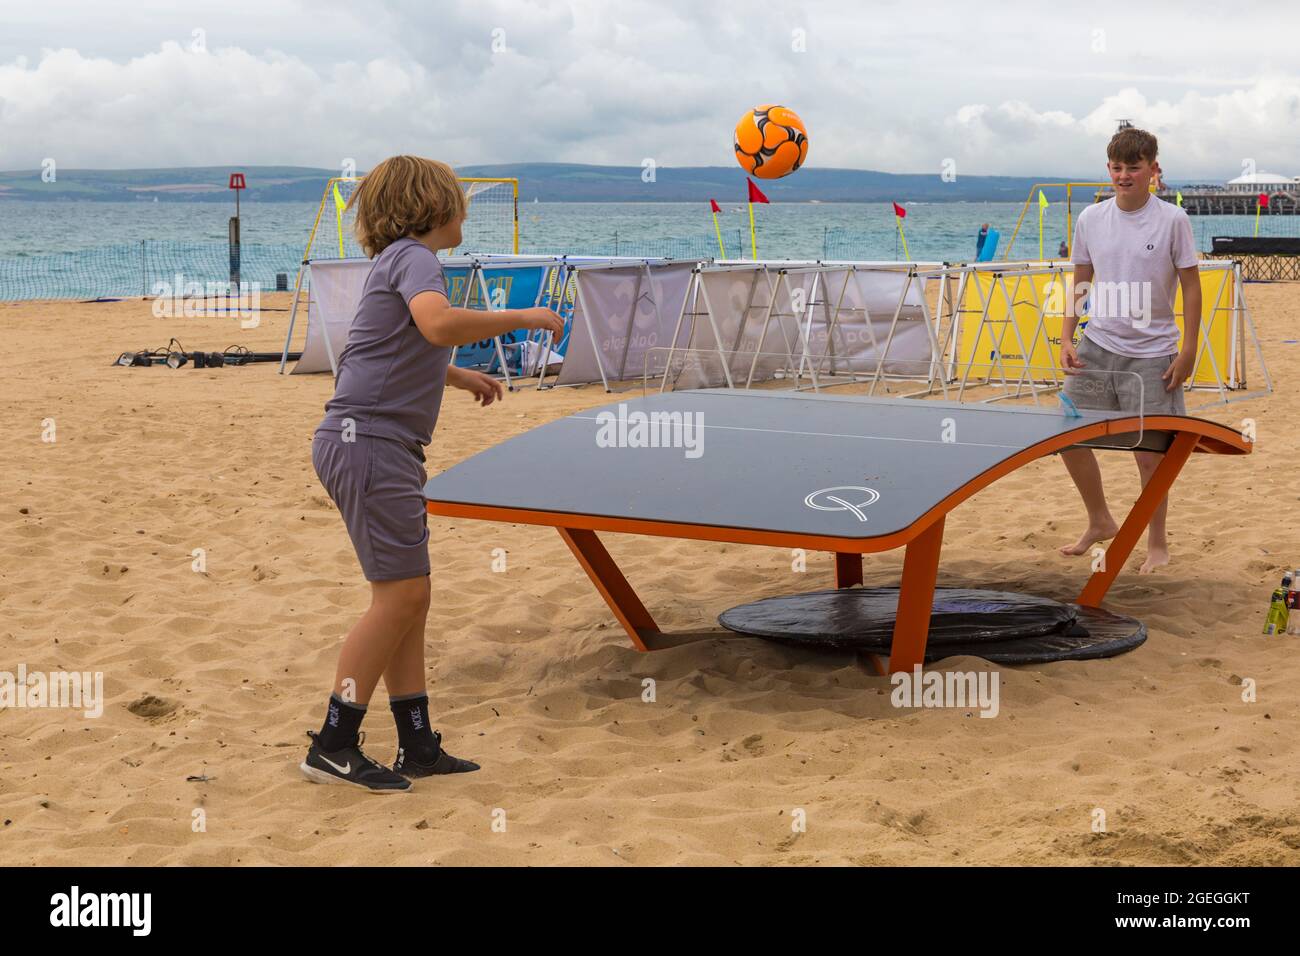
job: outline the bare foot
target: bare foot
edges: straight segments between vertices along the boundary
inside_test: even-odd
[[[1169,564],[1170,560],[1167,546],[1161,546],[1149,545],[1148,550],[1148,556],[1139,569],[1139,574],[1144,574],[1151,573],[1156,568]]]
[[[1112,538],[1119,530],[1117,523],[1112,518],[1108,518],[1102,522],[1090,525],[1074,545],[1062,546],[1059,550],[1061,554],[1069,556],[1085,555],[1095,543]]]

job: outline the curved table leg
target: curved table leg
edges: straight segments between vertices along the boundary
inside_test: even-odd
[[[1098,607],[1148,525],[1159,503],[1164,500],[1174,482],[1199,440],[1199,435],[1181,431],[1176,436],[1109,547],[1105,550],[1103,570],[1095,572],[1088,581],[1076,602],[1082,606]]]
[[[653,619],[594,532],[589,530],[559,527],[558,531],[639,651],[647,651],[660,632]]]
[[[940,518],[907,546],[889,663],[889,672],[908,671],[923,662],[942,542],[944,519]],[[663,635],[633,589],[592,530],[559,527],[559,532],[638,650],[650,651]],[[853,566],[837,555],[837,583],[851,577]],[[860,574],[860,555],[846,555],[856,559]]]
[[[923,665],[930,622],[945,520],[942,516],[906,546],[903,571],[888,667],[889,673],[911,672],[914,667]]]
[[[862,554],[835,552],[835,573],[836,589],[863,585],[863,558]]]

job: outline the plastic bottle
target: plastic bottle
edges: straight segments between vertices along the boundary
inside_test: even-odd
[[[1288,594],[1292,581],[1291,573],[1286,573],[1282,579],[1281,586],[1272,592],[1270,606],[1263,633],[1267,635],[1275,635],[1280,636],[1286,634],[1289,621]]]

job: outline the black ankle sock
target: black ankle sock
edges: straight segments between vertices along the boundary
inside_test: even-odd
[[[413,753],[431,753],[437,751],[438,746],[430,725],[429,710],[429,699],[427,694],[421,693],[390,699],[390,706],[396,723],[399,747]]]
[[[335,694],[331,694],[329,701],[326,720],[317,738],[318,745],[326,752],[334,752],[355,744],[358,739],[359,729],[366,712],[366,706],[344,701]]]

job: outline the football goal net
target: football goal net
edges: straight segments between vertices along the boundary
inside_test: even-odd
[[[451,254],[480,253],[518,253],[519,237],[517,204],[518,179],[459,178],[468,203],[468,214],[464,226],[461,246],[444,252]],[[355,211],[346,207],[364,177],[337,177],[328,181],[318,206],[303,257],[303,262],[321,259],[365,257],[354,234]]]

